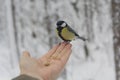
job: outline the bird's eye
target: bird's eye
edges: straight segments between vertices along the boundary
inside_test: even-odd
[[[63,27],[67,26],[66,25],[66,23],[64,23],[60,26]]]

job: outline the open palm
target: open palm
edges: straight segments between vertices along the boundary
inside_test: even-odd
[[[41,58],[37,59],[31,57],[28,52],[24,52],[22,58],[21,56],[20,64],[21,74],[26,74],[39,79],[43,78],[41,79],[46,80],[55,80],[58,76],[64,67],[70,55],[71,51],[71,44],[63,42],[63,43],[60,44],[55,46],[56,47],[54,47],[44,55]]]

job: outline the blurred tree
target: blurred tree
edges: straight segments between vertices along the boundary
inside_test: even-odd
[[[120,0],[112,0],[112,5],[113,19],[113,24],[114,38],[114,46],[115,58],[115,62],[116,76],[116,80],[120,80]]]

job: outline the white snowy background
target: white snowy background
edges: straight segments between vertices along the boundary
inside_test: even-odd
[[[86,43],[85,43],[80,40],[76,40],[72,42],[73,47],[72,48],[72,54],[63,72],[59,78],[57,79],[60,80],[116,80],[115,75],[114,51],[113,48],[113,38],[112,21],[111,4],[111,0],[0,0],[0,80],[13,78],[19,75],[19,59],[21,55],[24,50],[28,50],[32,56],[37,58],[45,54],[51,47],[60,42],[61,42],[59,38],[58,39],[55,33],[56,23],[59,20],[64,20],[82,36],[88,38],[88,42]],[[83,46],[86,44],[87,45],[87,49]]]

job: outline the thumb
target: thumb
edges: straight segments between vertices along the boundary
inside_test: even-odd
[[[30,57],[30,53],[28,51],[24,51],[22,55],[22,57]]]

